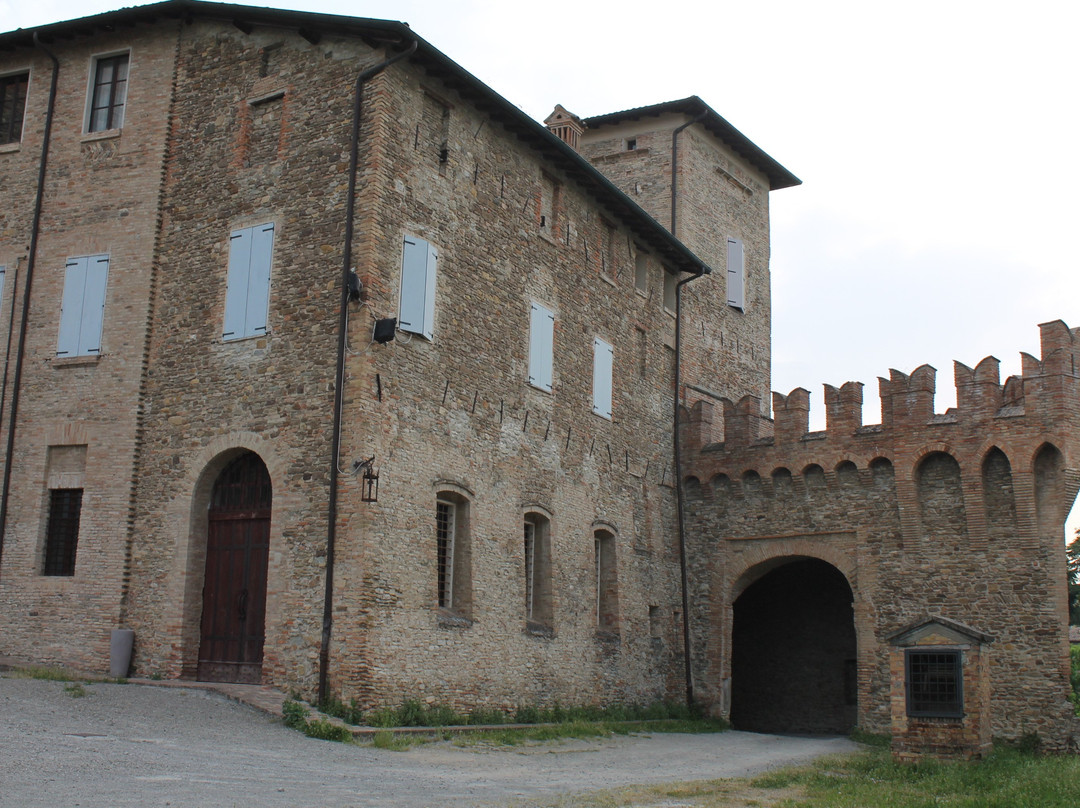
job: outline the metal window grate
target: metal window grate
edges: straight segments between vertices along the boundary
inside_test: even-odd
[[[927,651],[909,650],[906,655],[907,713],[912,716],[941,717],[961,717],[963,713],[962,674],[961,654],[959,650],[945,650]]]
[[[524,526],[525,581],[526,585],[526,619],[533,619],[534,593],[535,555],[535,525],[527,521]]]
[[[453,608],[453,569],[456,511],[454,503],[440,500],[437,501],[436,522],[438,580],[438,603],[441,608]]]
[[[50,494],[49,511],[47,524],[44,566],[44,576],[74,576],[74,571],[81,510],[82,489],[51,489]]]

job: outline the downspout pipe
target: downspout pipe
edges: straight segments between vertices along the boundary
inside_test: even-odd
[[[406,50],[360,72],[356,78],[352,119],[348,188],[346,202],[341,291],[338,326],[337,365],[336,370],[328,513],[325,586],[322,631],[319,660],[318,699],[320,704],[326,701],[327,694],[330,643],[332,627],[333,592],[339,474],[340,437],[342,422],[348,312],[354,226],[354,217],[359,151],[360,125],[364,84],[378,74],[395,63],[412,55],[420,44],[415,38]]]
[[[37,187],[24,285],[21,318],[12,385],[12,396],[5,453],[4,471],[0,504],[0,560],[2,555],[10,499],[12,464],[14,454],[16,423],[31,300],[31,294],[45,189],[46,173],[60,66],[57,56],[42,44],[36,31],[33,35],[34,45],[51,60],[53,65],[38,173]]]
[[[675,385],[673,423],[674,465],[676,488],[678,545],[680,560],[685,688],[687,705],[693,707],[694,701],[689,614],[688,574],[684,517],[684,496],[681,448],[681,292],[684,285],[712,271],[708,266],[702,265],[697,273],[681,280],[676,284],[675,355]],[[709,110],[703,109],[696,117],[680,125],[672,132],[671,173],[671,234],[677,237],[678,167],[678,136],[683,130],[705,118]]]

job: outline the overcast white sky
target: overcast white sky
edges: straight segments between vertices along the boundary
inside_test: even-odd
[[[1037,323],[1058,318],[1080,326],[1080,275],[1075,247],[1080,175],[1080,46],[1080,2],[912,1],[906,3],[756,0],[752,2],[512,0],[281,0],[279,7],[408,21],[416,32],[539,121],[559,102],[583,117],[697,94],[805,183],[772,195],[773,388],[785,393],[800,385],[811,391],[813,427],[825,424],[821,384],[857,380],[865,383],[865,422],[879,421],[876,376],[929,363],[938,369],[937,410],[953,405],[952,359],[972,366],[989,353],[1002,360],[1003,376],[1019,371],[1019,350],[1039,355]],[[108,0],[0,0],[0,28],[7,30],[93,14],[120,6]]]

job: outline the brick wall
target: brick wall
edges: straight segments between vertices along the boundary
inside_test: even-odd
[[[160,183],[173,78],[177,26],[164,24],[143,27],[138,33],[118,33],[54,45],[60,64],[18,412],[11,493],[0,574],[0,612],[6,617],[0,652],[56,663],[100,669],[108,665],[109,633],[119,622],[132,504],[132,478],[138,439],[139,388],[145,358]],[[0,214],[0,264],[8,267],[0,324],[17,344],[40,156],[52,70],[51,62],[37,50],[15,50],[0,57],[0,73],[29,67],[30,79],[22,141],[0,150],[0,183],[6,198]],[[100,355],[57,358],[57,343],[67,258],[107,253],[109,261]],[[86,134],[87,86],[96,56],[129,51],[130,71],[123,129]],[[49,487],[81,487],[84,491],[74,576],[42,575]],[[57,457],[70,447],[85,447],[79,469],[49,469],[50,446]],[[5,395],[0,440],[7,442],[12,394],[10,382]],[[14,349],[6,376],[14,375]]]

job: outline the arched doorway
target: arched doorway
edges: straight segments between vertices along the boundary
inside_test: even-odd
[[[731,720],[736,729],[763,732],[792,733],[848,733],[856,724],[856,637],[854,628],[852,591],[844,575],[832,565],[814,558],[795,557],[767,562],[749,573],[760,575],[739,594],[733,605]]]
[[[246,452],[230,462],[219,475],[214,485],[207,515],[207,542],[198,673],[199,680],[250,683],[260,683],[264,639],[266,590],[272,496],[272,485],[266,466],[257,454]]]

